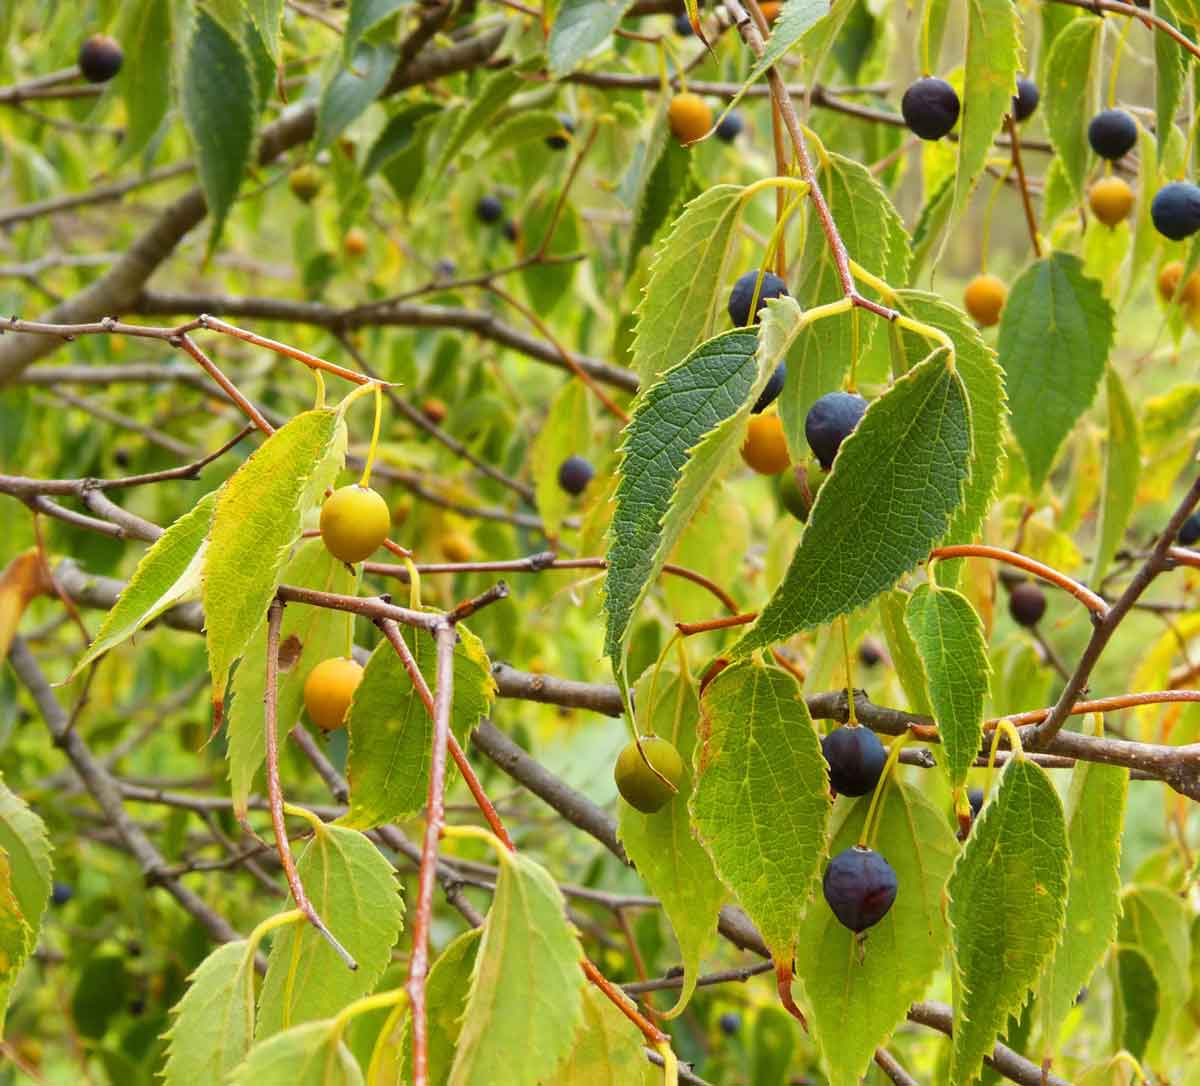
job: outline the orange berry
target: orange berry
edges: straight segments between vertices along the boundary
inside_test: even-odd
[[[368,245],[367,235],[361,228],[353,227],[347,231],[344,240],[344,250],[350,257],[359,257],[366,253]]]
[[[1134,192],[1122,178],[1113,176],[1103,178],[1095,182],[1089,189],[1088,196],[1089,205],[1093,214],[1100,222],[1109,227],[1114,227],[1129,216],[1135,201]]]
[[[712,110],[706,101],[699,96],[690,92],[676,94],[671,100],[668,111],[668,120],[671,131],[682,145],[687,145],[700,139],[712,128],[713,118]]]
[[[977,323],[984,327],[991,327],[998,323],[1008,292],[1007,287],[1003,281],[996,276],[989,274],[980,274],[969,281],[964,294],[964,305],[967,312]]]
[[[448,409],[444,401],[436,397],[428,397],[421,405],[422,414],[431,422],[437,425],[444,421],[447,415]]]
[[[322,538],[328,550],[338,559],[352,564],[364,559],[374,552],[386,539],[391,521],[390,512],[384,499],[373,489],[356,485],[349,485],[334,491],[323,504],[320,516],[320,529]]]
[[[1159,295],[1164,302],[1169,303],[1174,300],[1184,269],[1184,261],[1176,260],[1162,266],[1157,279],[1157,288]],[[1200,271],[1194,271],[1188,278],[1178,298],[1179,303],[1194,308],[1200,300]]]
[[[475,550],[473,542],[464,534],[457,532],[451,532],[442,536],[439,542],[439,547],[447,561],[454,563],[462,563],[470,561],[474,557]]]
[[[344,726],[353,696],[363,676],[363,667],[351,658],[333,657],[325,660],[315,666],[306,678],[303,691],[304,703],[310,719],[325,731],[334,731]]]
[[[769,26],[773,24],[778,16],[782,4],[777,0],[768,0],[760,4],[760,9]]]
[[[741,449],[742,459],[756,472],[766,475],[774,475],[784,470],[790,462],[782,421],[778,414],[761,414],[750,417],[746,437]]]

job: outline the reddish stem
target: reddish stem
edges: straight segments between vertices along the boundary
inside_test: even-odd
[[[1099,618],[1103,618],[1108,612],[1108,605],[1102,598],[1082,584],[1051,567],[1021,554],[1003,548],[980,544],[964,544],[936,548],[930,552],[929,560],[965,557],[979,557],[997,560],[1022,569],[1058,586],[1072,595]]]

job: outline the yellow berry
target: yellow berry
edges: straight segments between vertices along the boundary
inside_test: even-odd
[[[996,276],[989,274],[982,274],[975,277],[968,283],[964,296],[964,303],[967,313],[979,324],[985,328],[997,324],[1007,297],[1007,287],[1003,281]]]
[[[355,257],[361,256],[367,251],[368,243],[367,235],[361,228],[353,227],[347,231],[344,240],[344,249],[348,256]]]
[[[461,563],[470,561],[474,555],[475,549],[471,540],[465,535],[459,532],[449,532],[442,536],[439,542],[440,549],[447,561],[454,563]]]
[[[648,814],[656,812],[668,803],[675,794],[684,775],[682,759],[674,746],[666,740],[655,736],[642,736],[640,741],[645,760],[639,752],[637,742],[631,742],[621,751],[614,768],[614,776],[619,792],[626,802],[640,812]],[[674,788],[669,787],[653,770],[667,779]]]
[[[344,726],[351,701],[363,675],[363,667],[351,658],[333,657],[325,660],[315,666],[306,678],[303,693],[305,706],[310,718],[324,731],[334,731]]]
[[[1100,179],[1091,186],[1088,193],[1089,206],[1097,219],[1108,227],[1114,227],[1129,216],[1135,201],[1134,192],[1122,178],[1112,176]]]
[[[761,414],[752,416],[749,421],[745,440],[741,448],[741,454],[745,462],[756,472],[766,475],[774,475],[784,470],[790,462],[782,421],[778,414]]]
[[[697,95],[689,92],[684,92],[673,97],[668,108],[668,120],[670,129],[680,143],[685,145],[699,140],[711,129],[713,121],[712,110],[704,99]]]
[[[322,538],[328,550],[338,559],[352,564],[367,558],[383,543],[387,536],[391,520],[389,509],[383,498],[374,489],[350,484],[335,491],[323,503],[320,516],[320,529]]]

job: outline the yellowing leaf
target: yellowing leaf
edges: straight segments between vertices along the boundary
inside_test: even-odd
[[[26,960],[35,947],[37,936],[33,926],[24,914],[14,892],[9,856],[6,850],[0,846],[0,1034],[2,1034],[9,998],[18,976]]]
[[[12,558],[0,576],[0,659],[6,658],[21,618],[28,604],[39,595],[53,590],[52,584],[46,575],[45,566],[34,547]]]
[[[572,1049],[551,1081],[567,1086],[655,1086],[662,1081],[662,1073],[653,1067],[646,1058],[642,1035],[611,1001],[596,988],[589,985],[583,991],[583,1016],[576,1032]]]

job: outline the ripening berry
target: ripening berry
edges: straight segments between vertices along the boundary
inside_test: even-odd
[[[307,163],[293,169],[289,174],[288,179],[289,188],[293,194],[304,203],[308,203],[315,198],[321,187],[321,174],[319,170],[314,164]]]
[[[570,495],[575,496],[582,494],[595,474],[594,468],[589,461],[579,455],[572,455],[563,461],[558,471],[558,481],[561,488]]]
[[[1091,211],[1100,222],[1111,228],[1127,218],[1135,202],[1134,192],[1122,178],[1113,176],[1103,178],[1095,182],[1088,191],[1088,200]]]
[[[783,508],[796,519],[802,523],[807,521],[816,494],[811,473],[807,472],[804,466],[794,466],[785,470],[778,475],[777,495]]]
[[[673,96],[668,108],[668,123],[672,133],[680,143],[686,146],[703,138],[712,127],[713,119],[712,110],[706,101],[698,95],[690,92],[684,92]]]
[[[1088,140],[1093,151],[1100,157],[1114,161],[1121,158],[1131,150],[1137,141],[1137,124],[1133,117],[1126,111],[1119,109],[1106,109],[1095,115],[1089,123],[1088,130]]]
[[[546,137],[545,141],[547,146],[554,150],[561,150],[566,149],[576,128],[575,121],[569,114],[561,113],[556,115],[561,130]]]
[[[784,470],[790,462],[782,421],[778,414],[751,415],[748,422],[747,433],[741,449],[742,458],[754,471],[764,475],[774,475]]]
[[[463,563],[471,561],[475,554],[474,544],[470,538],[461,532],[448,532],[439,539],[439,547],[441,552],[447,561],[453,563]]]
[[[844,439],[856,428],[867,409],[867,400],[855,394],[838,391],[821,396],[809,410],[805,422],[805,436],[810,448],[824,470],[829,471]]]
[[[446,403],[438,397],[428,397],[422,403],[420,408],[421,412],[427,420],[435,425],[440,425],[446,418],[448,411]]]
[[[828,904],[841,924],[855,933],[860,933],[873,926],[883,919],[894,903],[898,888],[898,880],[890,864],[877,852],[856,845],[839,853],[830,860],[823,877],[823,893]]]
[[[305,707],[311,720],[326,732],[336,730],[344,726],[353,696],[363,676],[363,667],[351,658],[333,657],[325,660],[315,666],[306,678],[303,691]]]
[[[1151,206],[1151,215],[1156,231],[1171,240],[1180,241],[1194,234],[1200,227],[1200,187],[1190,182],[1172,182],[1155,193]]]
[[[937,140],[948,134],[957,122],[960,111],[960,101],[953,87],[947,81],[934,77],[924,77],[911,84],[902,98],[901,111],[906,124],[913,133],[925,140]]]
[[[676,748],[667,740],[651,735],[643,735],[641,739],[641,747],[650,766],[669,781],[675,790],[668,786],[644,761],[636,743],[631,741],[621,752],[614,767],[614,778],[621,796],[631,806],[642,813],[651,814],[661,809],[673,798],[684,775],[683,763]]]
[[[341,561],[353,564],[370,556],[386,539],[390,524],[390,514],[384,499],[373,489],[355,484],[336,489],[325,501],[321,508],[320,521],[321,536],[328,550]]]
[[[82,74],[88,82],[96,84],[106,82],[115,76],[123,65],[123,52],[117,41],[110,36],[102,34],[94,34],[83,42],[78,53],[77,62]]]
[[[789,294],[785,281],[774,273],[768,272],[763,273],[760,282],[758,270],[751,270],[741,275],[736,281],[731,291],[727,305],[728,312],[735,327],[744,327],[750,323],[750,312],[754,296],[757,288],[758,306],[755,316],[761,314],[768,300]]]
[[[964,306],[968,314],[982,327],[991,327],[998,323],[1008,292],[1006,284],[997,276],[985,273],[975,276],[968,284],[964,293]]]
[[[886,654],[881,644],[873,638],[868,638],[860,643],[858,650],[858,658],[863,667],[874,668],[884,661]]]
[[[887,752],[879,738],[871,729],[856,725],[845,725],[835,729],[822,738],[822,750],[828,765],[831,787],[839,794],[856,797],[872,792],[879,780],[886,762]]]
[[[1035,582],[1025,580],[1011,589],[1009,600],[1009,610],[1012,617],[1018,624],[1030,628],[1036,626],[1045,613],[1047,601],[1044,592]]]
[[[769,26],[773,25],[779,14],[782,4],[779,0],[765,0],[760,5],[760,9]]]
[[[1036,84],[1029,78],[1022,76],[1017,79],[1017,91],[1012,100],[1012,109],[1014,118],[1018,123],[1026,120],[1035,112],[1040,100],[1040,93]]]
[[[1157,276],[1157,288],[1160,298],[1167,303],[1176,301],[1189,308],[1195,307],[1200,301],[1200,271],[1194,271],[1184,284],[1182,290],[1178,289],[1185,268],[1183,260],[1175,260],[1164,265]],[[1179,290],[1179,296],[1176,300],[1176,291]]]
[[[367,251],[368,241],[365,231],[358,227],[352,227],[347,232],[344,239],[344,249],[347,255],[353,258],[361,257]]]

